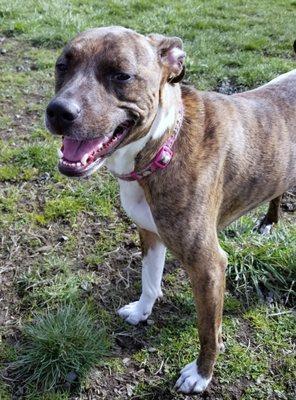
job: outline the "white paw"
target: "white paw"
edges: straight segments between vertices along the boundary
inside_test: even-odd
[[[207,387],[211,379],[212,378],[203,378],[198,372],[196,361],[188,364],[181,370],[181,374],[175,385],[175,389],[180,392],[187,394],[192,393],[199,393],[204,391]]]
[[[224,353],[226,349],[225,344],[222,342],[220,342],[219,345],[219,351],[220,353]]]
[[[137,301],[129,304],[121,308],[117,311],[118,315],[124,319],[127,322],[133,325],[137,325],[139,322],[144,321],[148,318],[152,311],[148,309],[149,308],[143,306],[140,302],[141,301]]]
[[[259,229],[259,233],[265,236],[269,235],[271,233],[273,226],[273,224],[269,224],[267,225],[262,225]]]

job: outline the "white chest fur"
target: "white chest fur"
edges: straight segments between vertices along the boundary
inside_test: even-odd
[[[152,215],[151,210],[146,200],[144,192],[139,183],[135,181],[131,181],[131,182],[119,180],[121,204],[128,216],[140,227],[147,230],[157,233],[157,228]]]
[[[117,175],[131,173],[135,167],[135,159],[137,155],[145,146],[148,141],[158,139],[170,128],[175,124],[178,110],[180,109],[181,99],[181,94],[179,85],[172,85],[168,84],[164,86],[162,97],[162,103],[159,105],[157,113],[148,133],[143,137],[115,151],[111,156],[106,159],[106,165],[109,170]],[[119,179],[121,203],[128,216],[141,228],[157,233],[157,228],[149,206],[146,200],[144,192],[138,182],[134,181],[124,181]]]

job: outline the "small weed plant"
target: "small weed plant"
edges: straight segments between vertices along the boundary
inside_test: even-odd
[[[61,308],[55,312],[51,311],[42,316],[38,316],[32,323],[29,323],[23,327],[24,341],[21,348],[19,358],[10,365],[11,375],[17,383],[22,385],[26,388],[30,388],[30,394],[33,389],[39,393],[53,392],[59,390],[68,389],[78,384],[94,366],[100,363],[102,356],[107,353],[108,345],[108,340],[104,328],[97,329],[92,318],[89,315],[85,307],[78,309],[70,304]]]

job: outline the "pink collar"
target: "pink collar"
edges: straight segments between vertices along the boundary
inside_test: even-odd
[[[127,174],[119,174],[113,173],[114,176],[120,179],[127,181],[138,181],[160,169],[165,169],[170,162],[174,155],[172,148],[178,136],[183,120],[184,111],[182,106],[178,112],[178,116],[176,124],[174,128],[173,133],[166,141],[159,150],[156,155],[150,163],[140,171],[133,171]]]

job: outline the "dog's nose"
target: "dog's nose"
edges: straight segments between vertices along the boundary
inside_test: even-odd
[[[65,99],[53,99],[49,104],[46,110],[47,117],[51,122],[56,123],[63,125],[70,125],[73,121],[77,119],[81,112],[81,110],[79,106],[76,102]]]

